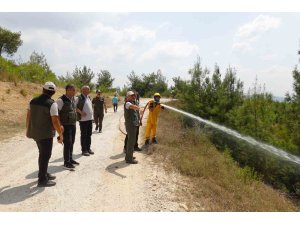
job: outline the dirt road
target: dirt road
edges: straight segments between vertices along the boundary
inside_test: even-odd
[[[151,157],[144,151],[134,153],[140,164],[134,165],[126,164],[124,160],[123,147],[124,135],[119,129],[120,119],[123,115],[123,109],[121,105],[116,113],[110,108],[104,118],[103,133],[94,132],[92,136],[92,150],[96,153],[88,157],[81,156],[80,145],[80,130],[78,126],[74,148],[74,159],[80,163],[73,172],[63,168],[63,146],[55,142],[49,165],[49,172],[56,175],[57,186],[46,188],[38,188],[37,184],[38,164],[37,166],[38,151],[35,142],[21,134],[4,142],[0,142],[0,211],[183,211],[176,201],[175,191],[176,187],[176,175],[167,175],[158,163],[152,162]],[[144,141],[140,133],[140,142]]]

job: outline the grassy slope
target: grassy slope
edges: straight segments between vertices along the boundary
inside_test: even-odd
[[[219,152],[204,135],[190,128],[183,128],[180,116],[171,112],[165,111],[160,114],[158,129],[158,137],[159,145],[155,146],[155,154],[152,156],[158,161],[166,161],[166,170],[177,170],[184,176],[184,185],[179,186],[178,193],[179,198],[183,198],[179,201],[185,201],[191,211],[295,211],[299,210],[296,204],[291,201],[285,194],[271,188],[259,180],[255,174],[247,169],[240,169],[228,154]]]

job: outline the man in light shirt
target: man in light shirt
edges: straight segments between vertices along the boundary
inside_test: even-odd
[[[87,156],[89,156],[94,153],[91,149],[91,142],[92,128],[92,124],[94,119],[93,115],[93,111],[92,102],[89,95],[90,91],[90,90],[89,86],[83,86],[81,89],[81,95],[78,96],[75,103],[77,108],[76,110],[77,112],[77,120],[79,120],[80,127],[81,133],[81,145],[82,155]]]

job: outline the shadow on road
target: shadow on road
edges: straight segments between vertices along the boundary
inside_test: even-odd
[[[111,173],[122,178],[126,178],[126,176],[121,174],[116,171],[116,170],[124,168],[130,165],[126,163],[124,159],[123,161],[121,161],[111,164],[110,165],[106,167],[106,170]]]
[[[37,181],[35,181],[27,184],[11,188],[8,188],[11,186],[7,186],[0,188],[0,204],[6,205],[8,204],[12,204],[26,200],[28,198],[32,197],[37,194],[42,192],[46,188],[42,187],[36,187]]]
[[[53,174],[61,172],[67,170],[62,166],[49,166],[48,169],[48,173]],[[38,179],[38,170],[34,172],[30,174],[29,174],[24,178],[28,179],[36,179],[34,178]]]
[[[125,153],[121,153],[110,157],[110,159],[114,159],[115,160],[116,159],[125,158]]]
[[[63,157],[59,158],[58,158],[48,163],[64,162],[62,161],[64,161]],[[73,159],[75,160],[83,156],[82,155],[81,153],[79,154],[75,154],[77,155],[73,154]]]

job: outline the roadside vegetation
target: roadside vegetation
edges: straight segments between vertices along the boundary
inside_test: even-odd
[[[274,101],[272,94],[266,92],[264,88],[256,82],[253,87],[245,94],[242,81],[237,78],[236,69],[229,67],[223,76],[220,72],[220,68],[216,65],[212,73],[205,67],[201,65],[200,59],[198,59],[190,70],[191,80],[182,80],[180,77],[174,78],[175,85],[174,89],[176,96],[179,100],[181,108],[193,114],[233,129],[244,135],[250,136],[261,142],[271,144],[295,155],[300,156],[300,118],[299,114],[300,110],[300,73],[297,67],[292,71],[294,92],[286,94],[286,99],[282,102]],[[252,170],[257,172],[267,183],[271,184],[275,187],[300,197],[300,174],[299,165],[286,163],[269,155],[265,155],[257,150],[255,146],[246,146],[219,132],[213,132],[209,139],[220,149],[227,148],[230,154],[242,167],[247,166]]]
[[[232,157],[228,149],[219,150],[213,145],[208,137],[197,126],[191,127],[186,124],[186,120],[180,115],[166,110],[159,116],[158,137],[159,144],[152,147],[154,150],[152,156],[156,162],[164,162],[165,169],[168,171],[179,171],[184,177],[185,183],[178,186],[177,194],[180,202],[184,202],[190,211],[241,211],[245,212],[250,211],[299,211],[299,206],[285,193],[274,189],[263,182],[261,176],[248,166],[241,168],[238,164]]]

